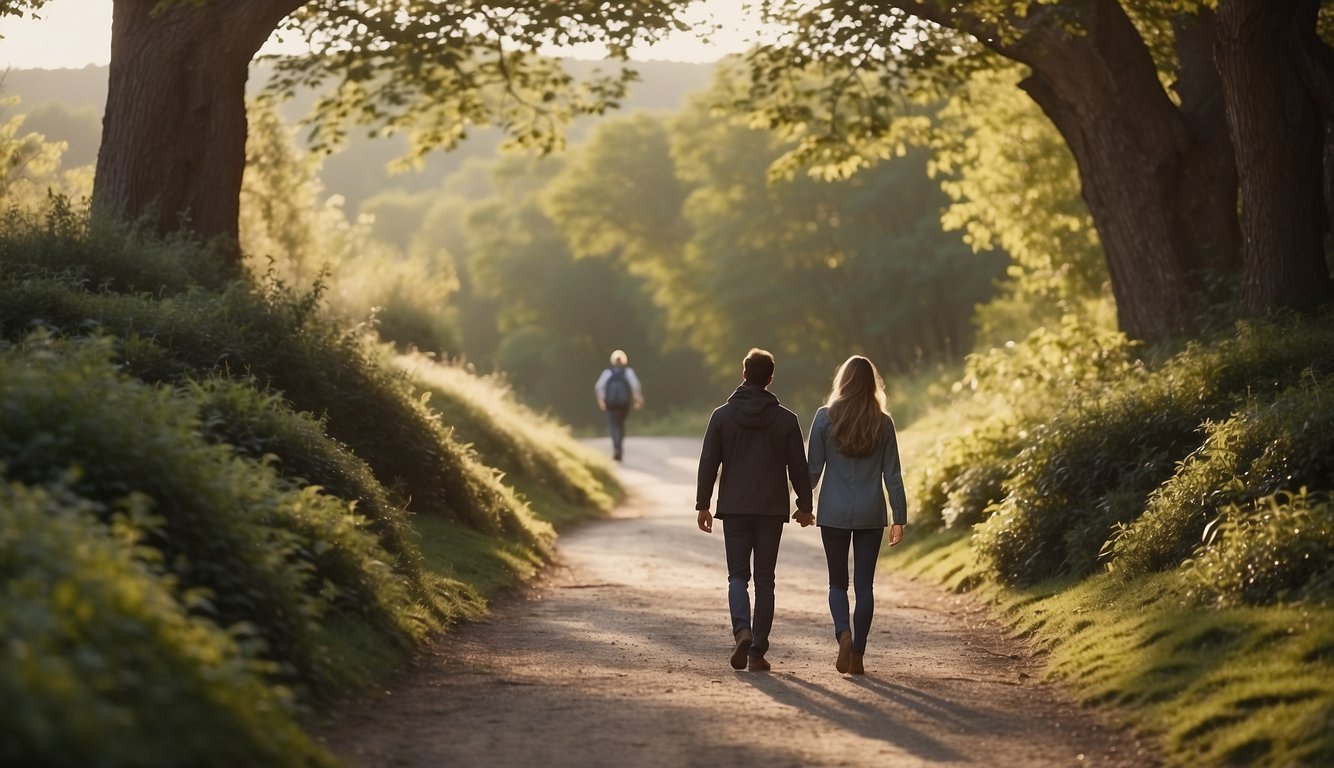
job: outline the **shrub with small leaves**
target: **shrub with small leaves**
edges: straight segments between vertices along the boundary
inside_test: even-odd
[[[1057,328],[1036,330],[1020,341],[968,356],[963,377],[953,387],[954,392],[970,399],[965,429],[938,442],[927,455],[914,462],[906,480],[927,524],[943,523],[950,527],[975,525],[985,520],[990,510],[1004,498],[1004,484],[1021,449],[1032,441],[1034,428],[1059,411],[1073,398],[1086,391],[1100,392],[1109,386],[1143,373],[1131,358],[1135,346],[1117,331],[1079,322],[1074,316],[1066,316]]]
[[[1174,476],[1152,494],[1143,517],[1117,531],[1107,546],[1112,568],[1134,575],[1175,567],[1188,558],[1199,545],[1206,527],[1228,506],[1244,507],[1283,489],[1309,488],[1320,491],[1334,491],[1334,378],[1309,378],[1269,401],[1267,397],[1251,397],[1246,407],[1224,421],[1207,423],[1208,436],[1202,447],[1181,463]]]
[[[1174,474],[1176,467],[1203,445],[1203,426],[1208,420],[1224,418],[1254,393],[1271,397],[1306,376],[1319,377],[1334,374],[1334,316],[1305,321],[1290,319],[1270,323],[1239,326],[1236,336],[1209,344],[1192,344],[1156,370],[1121,381],[1115,388],[1077,390],[1064,407],[1031,430],[1031,442],[1013,463],[1013,474],[1006,483],[1007,497],[977,532],[975,542],[981,554],[989,560],[998,577],[1010,583],[1030,583],[1061,574],[1084,575],[1093,571],[1115,532],[1141,515],[1150,493]]]
[[[7,477],[32,485],[65,478],[80,495],[110,507],[132,494],[150,504],[157,523],[147,529],[148,543],[164,552],[166,566],[186,588],[208,596],[195,607],[222,626],[249,624],[266,656],[282,664],[293,679],[320,683],[327,674],[315,640],[316,623],[332,604],[375,618],[372,624],[391,636],[405,631],[395,621],[393,607],[405,598],[387,564],[391,560],[364,529],[365,520],[351,514],[346,502],[283,479],[266,464],[237,456],[229,446],[210,445],[200,436],[199,405],[186,391],[150,387],[118,373],[109,361],[110,340],[65,342],[37,334],[22,345],[0,351],[0,461]]]
[[[1155,380],[1146,386],[1130,387],[1112,399],[1077,405],[1032,430],[1031,444],[1021,452],[1006,483],[1007,495],[990,518],[976,529],[975,543],[980,553],[990,561],[997,575],[1009,583],[1030,583],[1063,573],[1082,575],[1093,571],[1098,554],[1114,524],[1128,522],[1142,511],[1145,497],[1171,474],[1176,461],[1199,444],[1195,429],[1202,419],[1197,404],[1178,398],[1172,389]]]
[[[274,664],[257,661],[245,649],[246,637],[239,627],[229,632],[183,607],[203,599],[162,570],[163,555],[145,544],[140,524],[150,520],[143,499],[129,497],[116,508],[82,498],[59,479],[41,488],[0,481],[0,638],[0,764],[8,766],[142,766],[146,768],[181,766],[333,766],[333,760],[304,734],[294,721],[292,703],[283,688],[268,684]]]
[[[360,681],[407,644],[485,605],[475,585],[423,570],[405,508],[466,522],[480,533],[449,524],[431,527],[433,557],[452,551],[445,537],[459,536],[463,554],[486,544],[527,563],[539,562],[553,531],[414,391],[385,348],[341,327],[324,312],[321,284],[300,294],[279,283],[220,282],[209,275],[207,250],[58,212],[0,233],[0,480],[0,586],[0,672],[0,701],[24,704],[0,709],[0,765],[325,765],[329,759],[292,724],[290,700]],[[20,518],[34,504],[44,512]]]
[[[1118,331],[1085,322],[1077,315],[1067,314],[1056,328],[1038,328],[1022,340],[969,355],[966,359],[964,376],[955,386],[956,391],[972,391],[1012,399],[1020,412],[1041,411],[1048,399],[1058,402],[1073,389],[1098,388],[1121,379],[1136,368],[1134,356],[1137,346]],[[1036,395],[1038,402],[1031,402]]]
[[[983,521],[989,508],[1004,498],[1003,483],[1010,473],[1010,464],[1027,435],[1002,419],[992,419],[961,434],[938,442],[926,456],[918,457],[905,479],[910,489],[910,495],[923,512],[920,521],[926,526],[971,527]]]
[[[301,295],[281,285],[270,285],[261,293],[239,284],[220,294],[195,291],[164,299],[87,292],[60,280],[8,280],[0,276],[0,333],[14,342],[24,337],[36,323],[68,335],[99,329],[118,338],[119,357],[130,373],[146,381],[178,384],[212,375],[252,377],[264,388],[278,391],[297,409],[322,414],[328,435],[346,445],[368,464],[399,505],[411,501],[411,510],[458,519],[486,532],[518,536],[541,546],[546,536],[523,504],[440,423],[439,415],[414,396],[404,374],[382,359],[380,350],[358,333],[344,331],[318,315],[319,289]]]
[[[1266,605],[1283,602],[1310,601],[1325,603],[1334,595],[1334,505],[1326,495],[1311,495],[1304,489],[1294,493],[1279,493],[1261,500],[1255,505],[1227,507],[1218,523],[1207,533],[1206,542],[1187,566],[1187,579],[1200,597],[1226,604]]]
[[[328,437],[322,420],[309,413],[295,411],[279,393],[265,392],[256,380],[238,378],[231,379],[212,378],[190,385],[199,402],[204,433],[211,441],[229,445],[244,455],[260,461],[269,456],[274,460],[274,468],[285,476],[306,484],[314,485],[333,495],[356,503],[358,511],[368,517],[383,546],[395,555],[405,570],[414,570],[420,555],[407,539],[408,522],[404,510],[391,501],[389,492],[381,485],[368,465],[344,446]]]
[[[0,216],[0,275],[17,280],[60,278],[94,292],[174,296],[196,287],[220,288],[234,273],[221,253],[183,236],[148,236],[136,227],[88,216],[72,207],[67,199],[57,198],[44,213],[26,212],[12,208]]]

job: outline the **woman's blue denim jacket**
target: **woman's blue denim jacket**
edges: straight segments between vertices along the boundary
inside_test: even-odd
[[[889,524],[886,501],[893,512],[893,524],[906,524],[906,499],[894,425],[891,417],[880,450],[866,457],[847,457],[840,452],[831,434],[832,423],[825,406],[816,411],[809,433],[808,462],[812,486],[823,481],[818,490],[817,523],[822,526],[854,529],[884,527]]]

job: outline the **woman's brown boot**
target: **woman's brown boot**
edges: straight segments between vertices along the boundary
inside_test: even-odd
[[[853,643],[852,633],[846,630],[838,634],[838,638],[839,649],[836,661],[836,670],[840,673],[846,674],[849,670],[850,661],[850,657],[852,653]]]
[[[863,660],[864,654],[853,652],[850,656],[848,673],[855,675],[862,675],[866,673],[863,665]]]

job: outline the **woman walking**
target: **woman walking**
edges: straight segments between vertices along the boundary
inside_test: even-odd
[[[893,420],[887,412],[883,381],[871,360],[856,354],[839,366],[827,403],[816,412],[809,434],[808,462],[813,487],[821,480],[816,511],[829,571],[829,605],[839,648],[835,666],[840,673],[864,674],[864,657],[874,610],[873,586],[875,569],[886,525],[890,527],[889,544],[894,547],[901,541],[906,520],[906,500]],[[850,618],[848,549],[852,548],[852,580],[856,604]],[[886,508],[886,491],[894,519],[891,527]]]

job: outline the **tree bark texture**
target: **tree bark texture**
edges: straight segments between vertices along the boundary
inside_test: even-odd
[[[1298,27],[1295,31],[1297,35],[1298,59],[1302,77],[1313,97],[1323,121],[1324,143],[1324,189],[1325,215],[1324,246],[1327,270],[1334,274],[1334,50],[1321,39],[1315,25],[1302,26],[1302,21],[1318,14],[1322,0],[1303,0],[1297,14]]]
[[[246,119],[245,89],[250,61],[282,19],[303,4],[303,0],[229,0],[196,6],[186,4],[154,15],[157,0],[114,0],[111,60],[102,142],[98,156],[92,204],[96,213],[127,220],[147,217],[160,232],[190,231],[204,238],[224,237],[234,253],[238,229],[239,195],[245,163]]]
[[[1173,25],[1179,62],[1178,75],[1173,87],[1180,100],[1179,110],[1190,139],[1182,145],[1180,204],[1172,210],[1177,223],[1194,246],[1185,256],[1183,267],[1192,291],[1204,291],[1210,288],[1209,279],[1225,276],[1236,280],[1242,273],[1241,241],[1237,208],[1238,182],[1235,154],[1228,125],[1222,82],[1214,62],[1213,49],[1217,31],[1216,17],[1211,11],[1201,10],[1199,14],[1178,16]]]
[[[1192,237],[1206,226],[1195,219],[1221,215],[1187,192],[1193,180],[1210,174],[1199,165],[1206,152],[1192,141],[1189,127],[1160,84],[1151,55],[1135,27],[1115,0],[1080,0],[1046,8],[1077,12],[1079,30],[1071,30],[1056,13],[1038,12],[1028,33],[1008,50],[1009,55],[1031,67],[1031,75],[1020,83],[1058,128],[1071,148],[1080,172],[1083,193],[1105,249],[1120,326],[1129,337],[1150,341],[1161,339],[1187,326],[1188,273],[1214,259]]]
[[[1247,314],[1261,315],[1278,308],[1308,309],[1331,298],[1331,281],[1323,249],[1324,221],[1323,172],[1324,125],[1315,100],[1300,71],[1299,29],[1314,28],[1317,4],[1293,0],[1220,0],[1218,11],[1219,28],[1215,56],[1224,85],[1227,114],[1237,152],[1241,197],[1244,271],[1243,292]]]
[[[1214,20],[1208,16],[1178,25],[1182,70],[1177,86],[1181,107],[1174,105],[1161,83],[1148,47],[1117,0],[1069,0],[1028,6],[1027,15],[1006,20],[1017,34],[1003,33],[995,21],[970,15],[966,5],[920,0],[891,0],[891,4],[919,17],[969,33],[1000,55],[1027,65],[1032,73],[1020,84],[1055,124],[1070,148],[1078,166],[1083,194],[1104,247],[1121,329],[1133,338],[1154,342],[1188,325],[1191,300],[1209,273],[1235,271],[1239,266],[1235,168],[1228,150],[1220,97],[1221,85],[1201,44]]]

